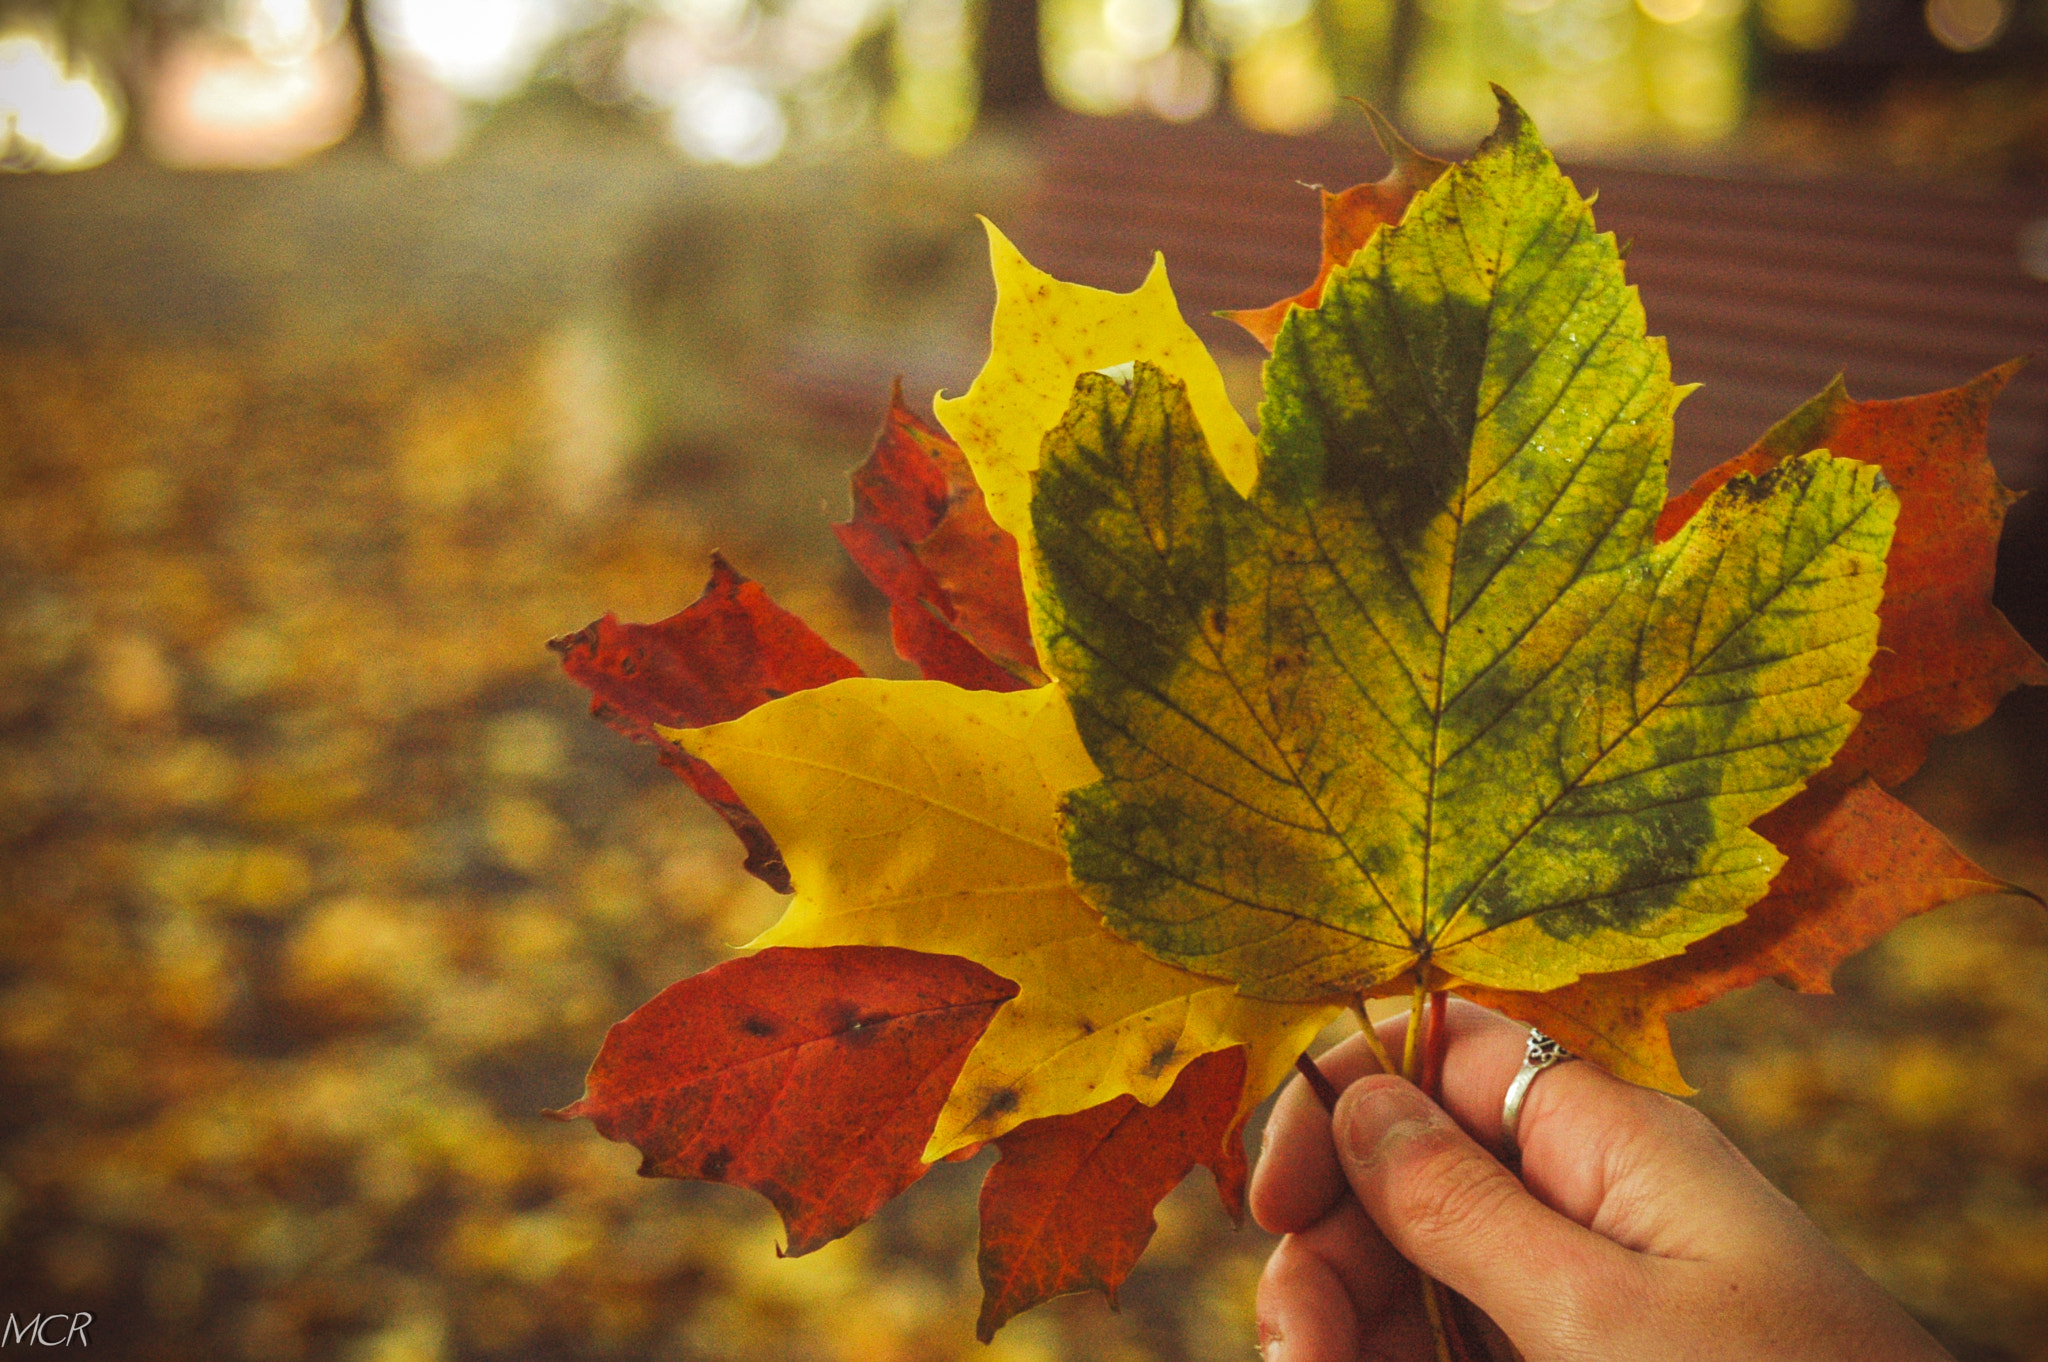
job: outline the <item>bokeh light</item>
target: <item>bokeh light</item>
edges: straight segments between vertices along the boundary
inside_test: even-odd
[[[342,140],[356,123],[363,74],[353,47],[335,39],[294,57],[269,61],[238,42],[200,31],[172,41],[154,68],[143,128],[153,152],[163,163],[188,168],[270,168],[286,165]]]
[[[778,102],[745,69],[715,65],[687,76],[676,90],[669,128],[678,145],[697,160],[743,166],[761,165],[772,159],[781,149],[788,131]]]
[[[2017,257],[2023,271],[2033,278],[2048,282],[2048,216],[2032,220],[2022,230],[2016,244]]]
[[[943,154],[964,140],[974,125],[978,100],[978,84],[974,64],[975,30],[967,0],[901,0],[891,49],[893,89],[882,110],[883,128],[894,146],[913,155],[928,157]]]
[[[1172,122],[1187,122],[1207,115],[1215,106],[1221,83],[1215,66],[1208,58],[1186,44],[1175,44],[1142,67],[1140,96],[1144,106],[1157,116]]]
[[[1996,43],[2008,27],[2013,14],[2012,0],[1926,0],[1925,18],[1929,30],[1939,42],[1951,50],[1964,53],[1982,50]]]
[[[1103,7],[1103,22],[1105,33],[1112,47],[1121,55],[1134,62],[1142,62],[1163,52],[1172,44],[1179,31],[1181,16],[1178,0],[1105,0]]]
[[[759,166],[794,142],[816,143],[875,126],[871,73],[851,70],[848,61],[861,43],[895,20],[888,58],[894,92],[881,122],[901,149],[932,155],[954,146],[972,126],[976,103],[970,15],[959,0],[794,0],[772,8],[746,0],[662,0],[632,15],[617,51],[616,75],[622,96],[658,113],[674,144],[694,161],[716,164]]]
[[[855,44],[883,19],[887,0],[789,0],[776,17],[774,60],[800,76],[829,72],[846,60]]]
[[[1726,142],[1755,105],[1778,132],[1761,135],[1781,151],[1803,144],[1825,118],[1788,72],[1857,63],[1896,114],[1868,120],[1866,141],[1904,144],[1890,160],[1954,159],[2032,125],[2029,62],[2048,38],[2048,0],[1914,0],[1892,19],[1867,0],[1038,0],[1035,9],[1045,91],[1057,105],[1085,114],[1196,120],[1226,103],[1237,122],[1261,131],[1302,135],[1326,126],[1348,96],[1374,103],[1425,141],[1451,146],[1482,137],[1494,118],[1489,82],[1512,89],[1557,146],[1573,155]],[[173,165],[281,166],[342,137],[333,120],[377,89],[376,133],[395,160],[420,165],[453,156],[503,103],[550,86],[634,115],[695,162],[755,166],[789,152],[873,138],[914,157],[942,156],[967,140],[983,115],[983,79],[1006,112],[1035,97],[1014,15],[997,14],[992,47],[982,39],[991,0],[363,0],[367,32],[350,31],[350,0],[118,0],[105,10],[125,12],[92,50],[137,85],[136,122]],[[40,101],[119,139],[125,103],[119,82],[80,68],[65,75],[65,94]],[[1949,61],[1934,45],[1962,55],[1994,50],[2018,60],[1955,68],[1980,93],[1912,95],[1898,73]],[[10,168],[63,162],[15,138]],[[1965,138],[1934,127],[1950,116],[1987,125]],[[2018,167],[2034,164],[2039,151],[1997,151]],[[141,14],[171,14],[139,42]],[[374,88],[359,69],[365,50],[375,54]],[[1770,54],[1811,54],[1788,66]]]
[[[1238,55],[1231,69],[1230,91],[1233,108],[1246,124],[1261,131],[1295,134],[1312,131],[1328,123],[1337,108],[1338,89],[1313,23],[1302,21],[1264,31]]]
[[[77,170],[96,164],[110,156],[118,145],[121,128],[121,102],[96,64],[80,53],[67,65],[50,39],[38,31],[17,29],[0,35],[0,167],[17,170]]]
[[[483,100],[502,99],[523,84],[550,43],[567,28],[566,6],[559,0],[371,0],[372,25],[382,46],[415,59],[437,80],[461,96]]]
[[[1082,8],[1089,11],[1089,43],[1071,53],[1063,81],[1075,95],[1065,100],[1073,107],[1111,113],[1140,108],[1169,121],[1182,122],[1206,115],[1215,105],[1222,86],[1215,60],[1183,32],[1183,13],[1179,0],[1103,0],[1098,9],[1092,2]]]
[[[347,15],[344,0],[235,0],[226,11],[226,28],[244,42],[255,55],[271,62],[286,63],[300,61],[337,35]]]
[[[1856,0],[1760,0],[1760,17],[1764,33],[1781,47],[1797,51],[1822,51],[1835,47],[1846,38],[1856,19]]]
[[[1660,23],[1673,25],[1682,24],[1698,16],[1705,6],[1705,0],[1637,0],[1638,6],[1646,16]]]
[[[1744,16],[1749,0],[1419,0],[1421,23],[1413,72],[1399,106],[1404,121],[1424,138],[1455,144],[1483,135],[1495,118],[1489,80],[1514,91],[1553,144],[1575,152],[1666,143],[1707,143],[1726,136],[1737,127],[1747,103]]]
[[[1205,28],[1222,50],[1233,55],[1248,48],[1270,31],[1294,27],[1307,18],[1312,7],[1311,0],[1203,0],[1201,12]]]

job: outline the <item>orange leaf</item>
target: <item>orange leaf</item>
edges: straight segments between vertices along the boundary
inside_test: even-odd
[[[1247,1168],[1237,1110],[1246,1072],[1243,1046],[1209,1053],[1189,1064],[1157,1107],[1145,1107],[1129,1094],[1074,1114],[1029,1121],[996,1141],[1002,1155],[982,1189],[980,1271],[985,1296],[977,1330],[984,1343],[1014,1315],[1061,1294],[1092,1288],[1102,1289],[1112,1301],[1157,1227],[1152,1209],[1197,1163],[1210,1167],[1227,1210],[1241,1222]]]
[[[1262,308],[1228,311],[1218,314],[1244,327],[1270,351],[1290,307],[1318,307],[1324,286],[1333,271],[1348,262],[1380,226],[1398,222],[1413,196],[1433,183],[1449,164],[1415,151],[1377,112],[1367,109],[1377,136],[1394,163],[1382,180],[1358,185],[1336,194],[1322,191],[1322,261],[1315,281],[1297,295]]]
[[[1757,472],[1816,448],[1881,466],[1901,502],[1886,572],[1878,648],[1866,682],[1850,702],[1865,718],[1819,780],[1843,786],[1865,772],[1889,788],[1919,769],[1933,736],[1966,730],[1985,720],[2005,694],[2019,685],[2048,683],[2048,667],[1991,603],[1997,546],[2005,512],[2020,496],[2002,485],[1985,452],[1990,403],[2020,366],[2013,360],[1956,389],[1891,401],[1853,402],[1839,380],[1769,431],[1748,451],[1712,470],[1667,504],[1657,527],[1660,540],[1674,532],[1713,491],[1737,474]]]
[[[1689,1092],[1671,1053],[1665,1018],[1772,976],[1803,992],[1828,993],[1833,968],[1907,918],[1976,893],[2027,892],[1992,877],[1955,850],[1935,828],[1866,777],[1847,787],[1809,788],[1753,825],[1788,857],[1767,894],[1742,921],[1691,945],[1682,954],[1629,970],[1593,975],[1543,995],[1464,987],[1458,992],[1541,1029],[1572,1051],[1633,1082],[1680,1094]]]
[[[1016,985],[965,959],[883,947],[767,949],[680,981],[611,1028],[589,1074],[584,1097],[553,1115],[563,1120],[587,1116],[606,1138],[633,1144],[645,1155],[641,1175],[713,1181],[755,1189],[774,1203],[786,1224],[789,1256],[806,1254],[856,1227],[927,1171],[921,1152],[963,1063],[997,1009],[1017,992]]]
[[[917,418],[903,403],[899,382],[882,430],[868,457],[851,475],[855,514],[834,531],[859,568],[890,601],[893,642],[900,656],[918,666],[923,676],[973,689],[1013,690],[1042,681],[1028,629],[1015,540],[991,519],[958,445]]]
[[[731,826],[747,850],[746,869],[783,894],[792,890],[776,844],[728,783],[704,762],[657,736],[655,727],[697,727],[736,719],[770,698],[861,674],[859,666],[832,648],[796,616],[776,605],[759,585],[739,574],[718,554],[712,554],[712,577],[697,601],[678,614],[651,625],[622,623],[611,613],[578,632],[552,640],[548,646],[562,656],[565,672],[592,692],[592,713],[629,738],[658,745],[662,762],[692,786]]]

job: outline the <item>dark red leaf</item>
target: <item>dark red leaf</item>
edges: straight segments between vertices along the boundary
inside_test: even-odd
[[[1029,1121],[996,1141],[1002,1155],[982,1188],[980,1270],[985,1295],[977,1332],[985,1343],[1011,1317],[1057,1295],[1092,1288],[1103,1289],[1114,1305],[1116,1294],[1156,1229],[1153,1208],[1197,1163],[1210,1167],[1227,1210],[1242,1221],[1246,1168],[1238,1109],[1245,1077],[1245,1051],[1236,1047],[1203,1056],[1188,1064],[1157,1107],[1146,1107],[1128,1095],[1072,1115]]]
[[[1769,431],[1752,449],[1712,470],[1667,504],[1657,528],[1660,539],[1675,531],[1713,491],[1738,473],[1755,473],[1813,448],[1880,465],[1900,499],[1900,514],[1887,564],[1878,647],[1868,678],[1851,702],[1865,717],[1820,781],[1844,786],[1866,772],[1889,788],[1919,769],[1933,737],[1974,728],[2016,685],[2048,683],[2048,668],[1991,603],[1997,546],[2005,512],[2019,497],[2001,484],[1986,454],[1986,433],[1991,402],[2020,366],[2015,360],[1955,389],[1892,401],[1854,402],[1839,381]]]
[[[1014,536],[996,524],[986,509],[985,499],[978,488],[954,503],[936,529],[918,546],[917,553],[952,605],[954,627],[971,643],[1016,679],[1019,686],[1045,683],[1031,634]]]
[[[562,654],[565,671],[593,692],[593,710],[628,736],[657,741],[653,726],[696,727],[734,720],[770,698],[862,674],[855,663],[834,649],[793,614],[776,605],[761,588],[714,553],[710,580],[698,599],[681,612],[655,624],[626,624],[609,614],[578,633],[551,641],[550,647]]]
[[[991,520],[964,456],[949,438],[921,421],[903,403],[899,383],[880,434],[867,459],[852,473],[853,519],[833,528],[852,559],[890,602],[893,641],[900,656],[918,666],[922,675],[972,689],[1014,690],[1042,682],[1026,624],[1016,541]]]
[[[958,1072],[997,1009],[1016,994],[1018,986],[965,959],[884,947],[766,949],[674,984],[611,1029],[590,1071],[583,1098],[551,1116],[590,1118],[604,1137],[633,1144],[645,1155],[641,1174],[710,1181],[752,1188],[771,1200],[785,1221],[789,1256],[805,1254],[852,1230],[925,1173],[922,1151]]]
[[[592,713],[633,740],[658,744],[663,764],[676,772],[730,824],[747,850],[746,868],[783,894],[791,891],[787,870],[771,837],[724,779],[708,765],[658,737],[656,726],[690,728],[728,721],[777,696],[862,674],[857,665],[834,649],[793,614],[776,605],[763,590],[714,553],[711,577],[701,596],[683,611],[655,624],[628,624],[609,614],[580,631],[551,641],[569,675],[592,692]]]

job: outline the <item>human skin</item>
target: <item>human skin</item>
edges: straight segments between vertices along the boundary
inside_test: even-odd
[[[1950,1356],[1852,1264],[1699,1113],[1672,1098],[1624,1083],[1586,1062],[1550,1067],[1531,1087],[1520,1121],[1521,1178],[1507,1170],[1500,1118],[1505,1092],[1522,1059],[1527,1031],[1472,1005],[1452,1002],[1441,1107],[1404,1080],[1383,1073],[1359,1037],[1320,1057],[1319,1065],[1342,1093],[1332,1115],[1297,1078],[1277,1102],[1250,1192],[1257,1223],[1285,1237],[1268,1262],[1257,1293],[1260,1348],[1268,1362],[1431,1362],[1436,1356],[1413,1262],[1489,1316],[1478,1344],[1505,1362],[1509,1339],[1528,1362],[1756,1362],[1936,1362]],[[1398,1055],[1404,1021],[1384,1023],[1381,1038]]]

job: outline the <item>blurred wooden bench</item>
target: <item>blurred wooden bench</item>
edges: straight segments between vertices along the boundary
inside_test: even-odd
[[[2034,486],[2048,479],[2048,284],[2022,270],[2018,243],[2027,225],[2048,218],[2048,194],[2011,189],[1973,190],[1901,182],[1815,181],[1673,173],[1619,165],[1567,164],[1581,192],[1597,192],[1599,224],[1628,240],[1630,278],[1640,286],[1653,334],[1667,335],[1676,379],[1705,385],[1682,407],[1673,473],[1681,481],[1736,451],[1840,372],[1859,398],[1895,397],[1952,386],[2016,354],[2038,354],[2002,397],[1993,422],[1992,453],[2009,485]],[[1257,345],[1233,325],[1207,316],[1215,309],[1261,305],[1295,292],[1312,279],[1318,247],[1318,198],[1304,183],[1336,189],[1383,174],[1386,161],[1363,133],[1299,138],[1260,136],[1219,120],[1178,127],[1150,120],[1054,116],[1041,126],[1039,190],[1021,217],[1004,226],[1030,259],[1061,277],[1121,290],[1137,285],[1157,248],[1164,251],[1180,302],[1214,348],[1256,355]]]

